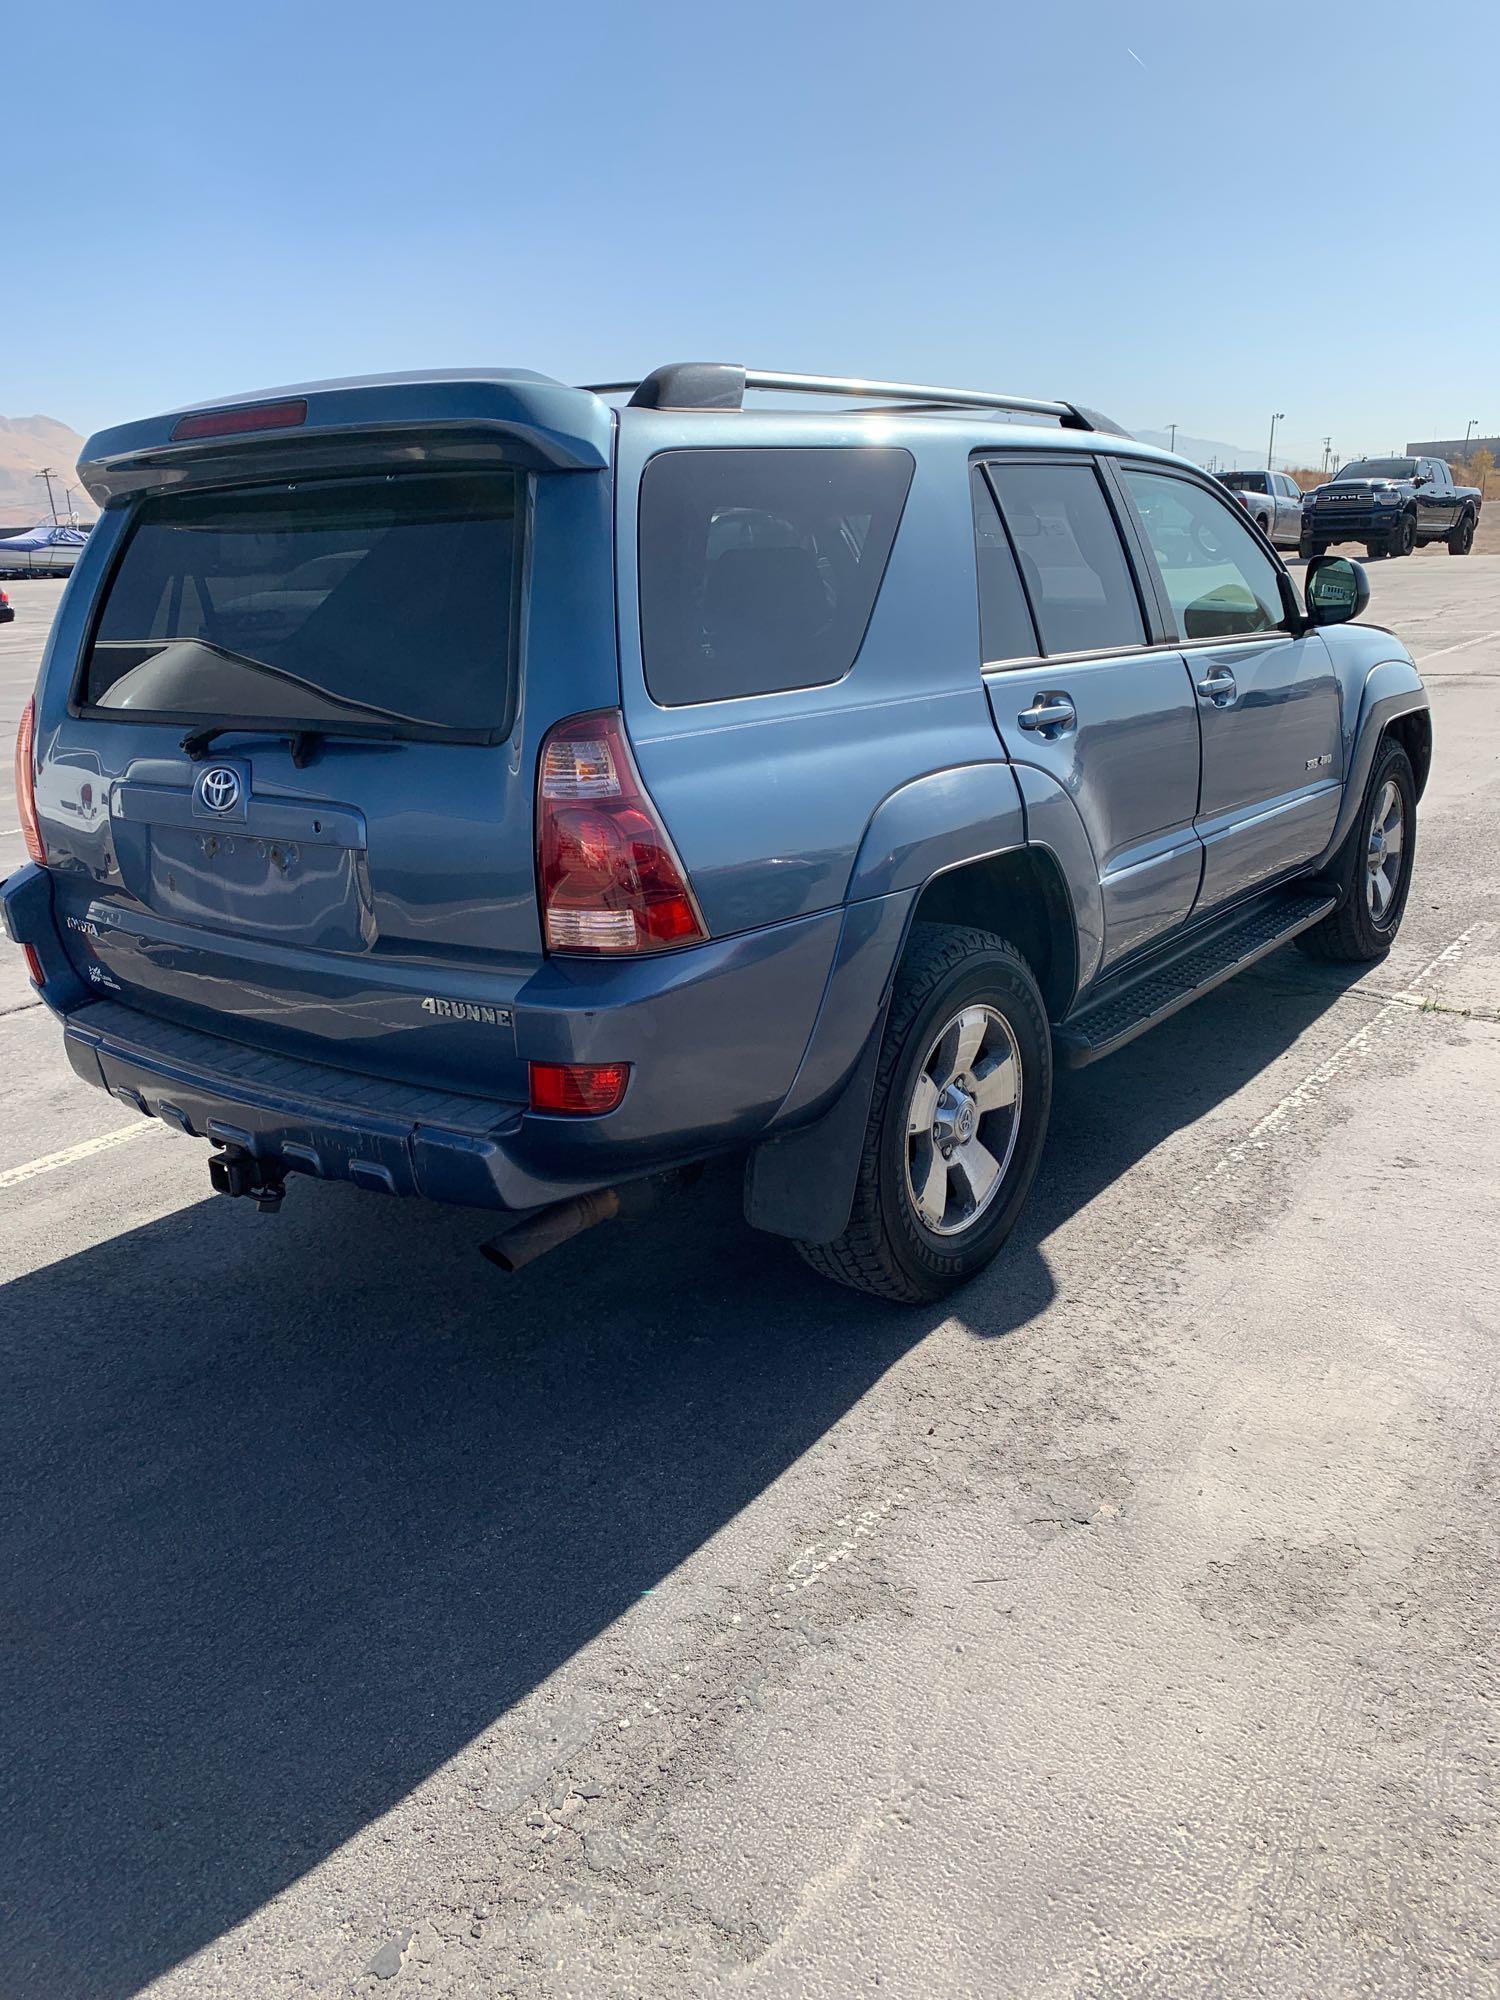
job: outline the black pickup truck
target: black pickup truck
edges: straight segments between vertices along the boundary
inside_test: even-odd
[[[1408,555],[1420,544],[1444,540],[1451,554],[1466,555],[1471,551],[1482,501],[1480,489],[1456,486],[1444,460],[1425,456],[1356,460],[1342,467],[1331,480],[1304,495],[1299,552],[1304,559],[1325,553],[1331,544],[1362,541],[1370,558]]]

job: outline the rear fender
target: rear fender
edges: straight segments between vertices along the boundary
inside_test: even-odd
[[[854,861],[846,898],[852,903],[900,890],[921,887],[937,873],[970,859],[1022,845],[1026,837],[1025,816],[1015,770],[1008,762],[999,759],[928,773],[888,794],[872,815]]]
[[[862,1154],[889,1000],[909,928],[928,892],[965,865],[1025,850],[1027,819],[1020,773],[1004,763],[991,762],[929,774],[890,795],[872,817],[856,858],[841,940],[818,1019],[797,1077],[767,1136],[750,1154],[745,1191],[746,1219],[758,1229],[810,1242],[830,1242],[847,1226]],[[1045,842],[1075,908],[1097,909],[1098,886],[1088,842],[1072,801],[1040,773],[1026,773],[1050,838]],[[1087,942],[1089,972],[1097,962],[1103,930],[1095,917]],[[1082,943],[1075,913],[1072,957],[1076,963]]]

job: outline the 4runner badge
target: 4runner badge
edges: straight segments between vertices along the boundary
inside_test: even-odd
[[[429,996],[421,1000],[421,1009],[436,1018],[465,1021],[494,1026],[511,1026],[514,1018],[510,1009]]]

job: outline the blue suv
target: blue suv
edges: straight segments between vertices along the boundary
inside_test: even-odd
[[[1359,617],[1369,593],[1357,563],[1323,557],[1299,592],[1271,545],[1213,479],[1070,403],[686,363],[592,390],[509,369],[323,382],[111,429],[89,441],[79,471],[103,512],[65,592],[18,745],[18,792],[31,857],[0,897],[80,1077],[210,1145],[213,1185],[274,1208],[292,1173],[506,1212],[490,1254],[512,1269],[596,1220],[634,1211],[710,1155],[744,1155],[748,1221],[797,1242],[817,1271],[898,1301],[936,1298],[991,1259],[1024,1203],[1046,1137],[1053,1063],[1090,1063],[1291,937],[1327,958],[1376,959],[1401,923],[1432,740],[1426,696],[1407,650]]]

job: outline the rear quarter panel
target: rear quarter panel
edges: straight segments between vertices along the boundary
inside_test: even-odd
[[[620,427],[617,561],[623,703],[641,771],[690,872],[709,927],[716,935],[788,920],[842,903],[870,820],[889,796],[928,774],[986,763],[1005,766],[981,684],[967,437],[933,425],[803,415],[717,418],[668,412],[631,412]],[[915,468],[900,528],[862,648],[847,677],[833,685],[665,709],[647,691],[641,654],[636,512],[642,470],[657,450],[747,444],[750,421],[755,445],[900,445],[913,452]],[[1017,833],[997,827],[993,835],[977,829],[978,852],[1012,843]],[[895,886],[872,862],[867,895]],[[1006,783],[994,796],[1014,809],[1014,785]]]

